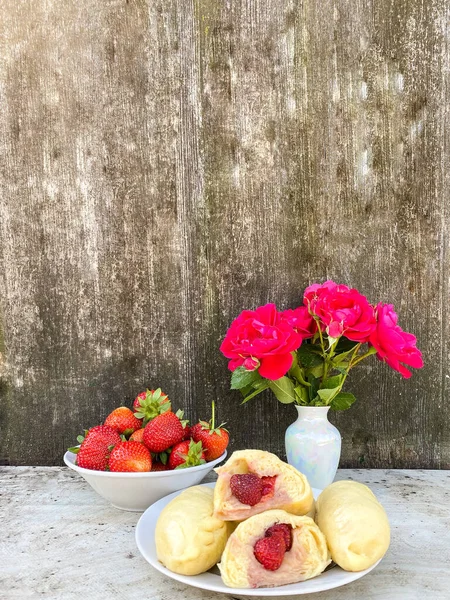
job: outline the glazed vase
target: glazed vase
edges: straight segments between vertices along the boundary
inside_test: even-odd
[[[335,426],[328,421],[327,414],[330,407],[319,407],[297,406],[298,419],[287,428],[285,436],[286,451],[288,463],[293,466],[307,477],[311,487],[321,490],[333,482],[338,467],[341,450],[341,435]]]

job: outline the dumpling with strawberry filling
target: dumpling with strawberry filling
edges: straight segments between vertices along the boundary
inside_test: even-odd
[[[233,453],[228,461],[222,466],[216,469],[218,476],[214,492],[214,514],[217,518],[228,521],[242,521],[254,515],[270,509],[282,509],[293,514],[302,515],[309,514],[313,517],[314,503],[312,491],[306,477],[292,466],[285,463],[272,453],[260,450],[241,450]]]
[[[325,537],[311,518],[306,516],[296,516],[281,510],[272,510],[253,516],[239,524],[228,540],[219,566],[224,583],[231,588],[254,588],[280,586],[306,580],[321,574],[331,561]]]

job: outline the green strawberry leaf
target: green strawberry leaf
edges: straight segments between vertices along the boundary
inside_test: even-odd
[[[68,451],[74,453],[74,454],[78,454],[80,448],[78,447],[80,446],[75,446],[77,447],[72,447],[68,448]]]

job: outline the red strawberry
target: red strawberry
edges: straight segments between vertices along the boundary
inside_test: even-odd
[[[205,463],[205,454],[203,451],[201,442],[196,443],[192,440],[188,441],[183,441],[177,444],[173,447],[169,457],[168,464],[170,469],[175,469],[186,468],[200,465]]]
[[[229,443],[229,435],[227,430],[223,428],[224,423],[215,428],[215,405],[212,401],[212,418],[210,422],[201,421],[191,428],[191,436],[195,442],[201,441],[205,452],[207,462],[217,459],[223,454]]]
[[[117,432],[112,427],[101,425],[99,425],[94,427],[89,430],[84,430],[84,435],[77,435],[77,441],[81,444],[90,434],[101,435],[107,440],[111,440],[110,444],[115,444],[117,439]],[[69,451],[76,454],[79,450],[79,446],[75,446],[68,449]]]
[[[152,472],[167,471],[169,470],[169,466],[164,464],[160,462],[153,462],[151,470]]]
[[[138,442],[143,443],[143,440],[144,428],[141,428],[133,432],[129,439],[130,441],[134,441]]]
[[[186,424],[184,427],[184,433],[183,440],[185,441],[189,441],[191,438],[192,437],[191,432],[191,428],[190,426]]]
[[[143,419],[143,423],[145,424],[160,414],[162,414],[171,410],[171,403],[167,395],[162,392],[160,387],[156,390],[147,390],[139,394],[134,401],[133,406],[134,412],[138,419]]]
[[[263,489],[263,484],[260,478],[255,474],[247,473],[249,474],[233,474],[230,480],[230,486],[232,494],[243,504],[253,506],[257,504],[261,501]]]
[[[272,497],[274,494],[275,483],[277,476],[262,476],[261,479],[263,485],[263,489],[262,493],[266,498],[268,497]]]
[[[89,430],[77,453],[76,464],[83,468],[105,471],[107,467],[108,459],[111,451],[111,447],[121,442],[120,436],[117,431],[106,425],[99,425]]]
[[[142,427],[142,420],[138,419],[128,407],[119,407],[111,412],[105,420],[105,424],[117,430],[121,434],[129,430],[129,434]]]
[[[286,551],[290,550],[292,546],[292,526],[285,523],[280,523],[273,525],[267,529],[265,533],[265,537],[270,537],[280,535],[283,537],[285,543]]]
[[[180,420],[174,412],[166,412],[157,416],[145,426],[143,438],[144,443],[151,452],[162,452],[173,446],[182,440],[184,435],[184,430]]]
[[[284,539],[282,535],[274,535],[276,536],[260,538],[254,545],[254,556],[265,569],[272,571],[276,571],[281,565],[286,551],[286,547]]]
[[[111,472],[147,472],[151,470],[152,464],[152,460],[151,455],[147,448],[141,443],[134,441],[122,441],[112,449],[109,459],[109,467]]]

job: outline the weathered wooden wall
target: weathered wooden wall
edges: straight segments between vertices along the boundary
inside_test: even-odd
[[[229,390],[228,370],[218,347],[229,323],[241,310],[274,300],[282,308],[296,306],[307,283],[332,278],[359,288],[371,299],[394,302],[404,328],[417,334],[427,365],[408,382],[375,360],[354,373],[350,386],[360,400],[349,412],[333,417],[344,435],[342,466],[450,467],[448,258],[450,6],[446,0],[135,0],[0,0],[1,287],[0,292],[1,460],[7,464],[57,464],[81,428],[98,423],[114,407],[130,400],[145,386],[159,385],[193,417],[207,416],[211,399],[217,399],[221,418],[228,420],[234,449],[250,445],[283,453],[283,434],[295,413],[293,406],[280,406],[269,394],[240,408],[238,394]]]

